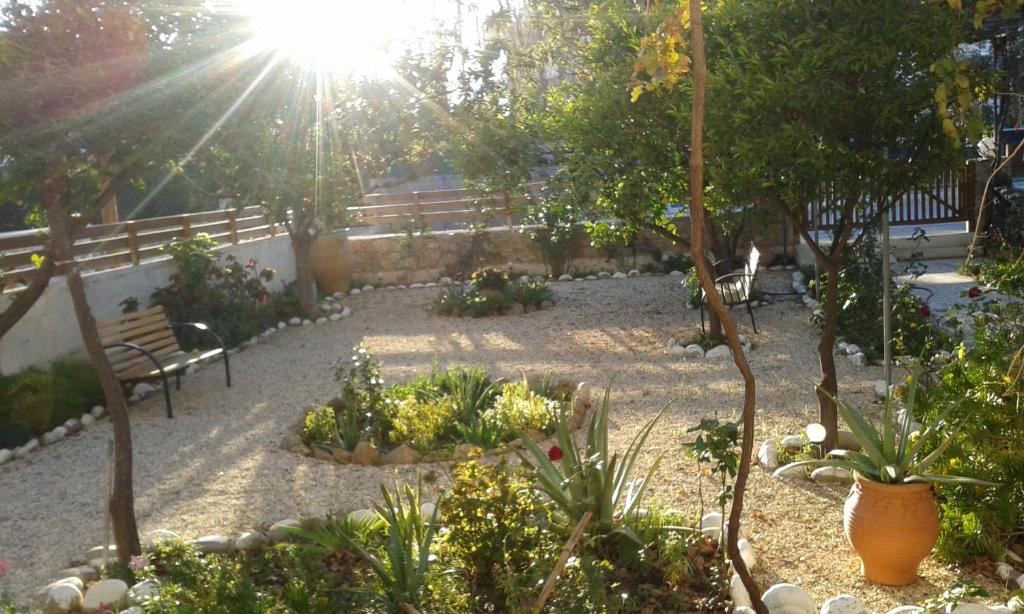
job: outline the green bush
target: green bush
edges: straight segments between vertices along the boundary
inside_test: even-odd
[[[876,238],[873,234],[866,237],[851,253],[840,272],[837,331],[843,340],[859,346],[869,359],[876,360],[883,356],[883,326],[881,310],[883,299],[882,262]],[[892,277],[889,281],[891,294],[892,334],[891,345],[894,355],[919,356],[932,356],[936,351],[952,349],[953,341],[943,329],[933,323],[930,306],[913,293],[913,285],[899,284]],[[822,290],[827,282],[827,273],[821,272],[819,282]],[[814,318],[819,326],[824,324],[823,313]],[[816,282],[812,279],[809,286],[817,291]]]
[[[164,252],[170,255],[177,268],[168,285],[152,293],[152,302],[163,306],[171,322],[203,322],[221,337],[228,347],[232,347],[258,333],[282,319],[298,314],[298,303],[293,293],[277,296],[271,295],[264,284],[273,279],[277,272],[270,268],[259,269],[256,260],[240,262],[232,255],[226,256],[223,266],[215,250],[216,242],[207,235],[200,233],[193,237],[174,240],[164,248]],[[183,330],[178,333],[180,344],[186,349],[209,346],[212,339],[196,331]]]
[[[427,453],[439,445],[456,441],[458,433],[457,423],[458,409],[451,397],[443,397],[422,401],[411,396],[398,403],[391,418],[391,429],[388,440],[397,445],[406,444],[421,452]]]
[[[535,393],[525,381],[508,383],[503,386],[492,407],[483,412],[482,418],[500,430],[507,433],[537,431],[550,434],[559,418],[560,407],[557,402]]]
[[[936,553],[944,561],[966,561],[976,556],[997,554],[1012,534],[1024,531],[1024,451],[1020,444],[1024,437],[1024,305],[974,305],[974,346],[959,348],[954,359],[938,376],[938,383],[929,391],[924,419],[944,418],[958,435],[935,471],[968,476],[1000,483],[1000,487],[984,489],[968,486],[942,486],[941,527]]]
[[[12,376],[0,376],[0,396],[4,401],[0,408],[0,448],[16,447],[23,444],[33,437],[41,435],[71,418],[77,418],[94,406],[105,402],[105,397],[94,369],[89,361],[73,358],[64,358],[53,362],[48,369],[30,368]]]
[[[471,278],[472,285],[479,290],[486,290],[503,291],[509,284],[509,277],[506,273],[490,267],[485,267],[476,270],[472,273]]]
[[[980,281],[995,288],[1005,294],[1024,298],[1024,254],[1010,250],[1003,249],[1001,250],[990,250],[993,254],[988,259],[979,262],[963,272],[975,277]]]
[[[307,413],[302,434],[302,439],[307,446],[329,446],[340,442],[337,421],[334,408],[324,406]]]
[[[520,611],[530,599],[535,598],[535,589],[547,570],[546,561],[557,556],[559,540],[548,529],[547,509],[535,490],[527,472],[521,468],[512,468],[503,457],[496,465],[482,465],[472,462],[460,465],[455,469],[450,493],[441,504],[441,519],[448,530],[441,545],[442,554],[454,568],[461,570],[477,611]]]

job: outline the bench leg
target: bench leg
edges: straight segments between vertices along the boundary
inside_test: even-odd
[[[704,305],[703,300],[700,304],[700,312],[701,320],[702,334],[706,335],[707,333],[705,323],[705,318]]]
[[[746,304],[746,308],[750,317],[753,329],[754,334],[757,334],[757,329],[752,308],[749,300]]]
[[[162,381],[162,386],[164,393],[166,410],[167,418],[173,418],[173,414],[169,382],[166,374],[161,368],[160,373]]]
[[[226,349],[223,352],[223,356],[225,368],[226,382],[226,387],[231,387],[231,379],[230,364],[229,355]]]

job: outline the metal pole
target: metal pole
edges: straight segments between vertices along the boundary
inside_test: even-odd
[[[883,346],[884,376],[887,392],[892,384],[891,326],[890,247],[889,224],[889,214],[887,210],[881,217],[882,253],[883,315]]]

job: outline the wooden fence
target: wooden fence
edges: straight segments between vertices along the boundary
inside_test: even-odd
[[[890,226],[905,226],[957,222],[973,222],[975,213],[976,181],[974,164],[941,174],[930,183],[917,186],[895,199],[888,211]],[[834,202],[836,196],[826,189],[823,193],[819,203],[808,205],[807,214],[807,227],[815,227],[815,208],[818,208],[818,228],[823,229],[834,228],[840,216],[834,209],[828,210],[824,203]],[[860,208],[857,213],[857,222],[868,221],[878,213],[877,205],[873,202],[869,206]]]
[[[363,198],[364,206],[349,208],[353,226],[387,227],[397,231],[410,225],[420,225],[432,227],[439,225],[469,225],[476,224],[513,226],[519,214],[519,207],[526,201],[526,197],[502,195],[493,196],[481,195],[471,190],[459,189],[387,194],[368,194]],[[533,195],[538,194],[544,187],[544,183],[532,183],[527,185],[528,192]]]
[[[90,225],[77,235],[74,247],[74,254],[83,272],[132,265],[161,256],[161,248],[173,238],[192,236],[199,233],[206,233],[220,245],[231,244],[274,236],[281,231],[256,207],[249,207],[128,221],[115,224]],[[44,248],[48,233],[46,228],[0,236],[0,269],[3,275],[0,284],[4,288],[28,283],[36,271],[35,261]]]

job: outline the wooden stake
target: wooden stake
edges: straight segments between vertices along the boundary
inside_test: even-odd
[[[540,595],[536,603],[531,611],[534,614],[540,614],[547,600],[556,587],[557,580],[564,568],[569,558],[590,522],[593,516],[593,512],[588,510],[583,516],[579,522],[570,538],[566,543],[562,550],[554,568],[545,582]]]

